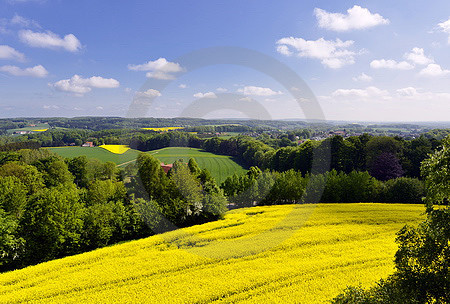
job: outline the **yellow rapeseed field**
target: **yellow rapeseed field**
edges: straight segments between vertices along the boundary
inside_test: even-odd
[[[184,127],[157,127],[153,128],[143,128],[141,129],[148,130],[159,132],[166,132],[171,130],[175,130],[184,129]]]
[[[424,218],[422,205],[359,204],[285,205],[239,209],[228,212],[223,220],[178,230],[163,234],[45,263],[0,275],[0,303],[213,303],[325,303],[349,284],[367,286],[393,272],[393,258],[397,247],[394,241],[396,232],[406,223],[416,225]]]
[[[35,132],[44,132],[48,130],[49,129],[38,129],[34,130],[31,131]]]
[[[117,154],[122,154],[129,150],[130,149],[129,146],[125,145],[101,145],[98,147],[105,149],[110,152]]]

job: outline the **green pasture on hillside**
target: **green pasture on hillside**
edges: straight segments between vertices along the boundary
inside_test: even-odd
[[[234,173],[241,174],[245,172],[244,168],[233,160],[231,156],[219,155],[204,151],[200,149],[183,147],[169,147],[157,150],[153,150],[148,152],[161,161],[167,164],[172,163],[180,159],[187,163],[190,158],[194,158],[198,164],[200,168],[208,170],[216,180],[219,183],[223,182],[227,177],[234,174]]]
[[[134,161],[138,157],[139,151],[131,149],[126,152],[122,154],[116,154],[99,147],[76,147],[55,147],[47,148],[51,151],[63,157],[70,158],[79,156],[84,155],[89,158],[95,158],[100,160],[104,162],[110,161],[115,163],[118,165],[125,165],[126,163]]]

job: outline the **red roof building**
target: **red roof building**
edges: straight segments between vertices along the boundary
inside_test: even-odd
[[[161,163],[161,166],[165,173],[167,174],[169,170],[173,167],[173,164],[167,164]]]

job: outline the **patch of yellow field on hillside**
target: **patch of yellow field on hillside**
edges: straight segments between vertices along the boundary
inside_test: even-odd
[[[34,130],[31,131],[35,132],[44,132],[48,130],[49,129],[38,129]]]
[[[394,271],[395,233],[406,224],[417,225],[424,218],[422,205],[364,203],[360,204],[334,204],[266,206],[238,209],[227,212],[223,220],[190,227],[73,256],[6,273],[0,275],[0,303],[213,303],[325,303],[338,294],[348,285],[371,286]]]
[[[129,146],[125,145],[102,145],[98,147],[105,149],[110,152],[117,154],[122,154],[129,150],[130,149]]]
[[[173,130],[177,130],[184,129],[184,127],[157,127],[153,128],[143,128],[141,129],[148,130],[159,132],[165,132]]]

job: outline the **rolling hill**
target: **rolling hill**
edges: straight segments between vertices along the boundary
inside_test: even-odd
[[[201,150],[201,149],[182,147],[170,147],[148,152],[161,161],[165,163],[172,163],[182,158],[186,163],[190,158],[194,158],[198,164],[200,168],[204,169],[206,168],[216,180],[219,184],[225,180],[229,176],[235,173],[240,174],[244,173],[245,169],[237,163],[229,156],[215,154]]]
[[[104,162],[111,161],[115,163],[119,166],[131,161],[135,160],[140,152],[136,150],[130,149],[123,154],[119,154],[113,153],[105,149],[98,147],[75,147],[56,147],[46,148],[62,157],[71,158],[83,155],[87,156],[89,158],[95,158],[100,160]]]
[[[240,174],[244,173],[245,169],[237,163],[229,156],[213,154],[196,148],[176,147],[169,147],[157,150],[153,150],[148,152],[166,164],[175,162],[177,160],[182,159],[186,162],[191,158],[195,158],[200,168],[207,169],[219,184],[229,176],[235,173]],[[122,154],[117,154],[100,147],[52,147],[47,149],[61,156],[68,158],[84,155],[90,158],[95,158],[105,162],[110,160],[119,166],[123,166],[134,161],[137,157],[140,151],[131,149]]]
[[[396,250],[395,233],[405,224],[416,224],[423,219],[423,205],[375,204],[357,204],[290,205],[246,208],[229,211],[223,220],[178,230],[85,253],[6,273],[0,275],[0,303],[9,303],[213,303],[324,303],[339,293],[349,284],[367,286],[393,272],[393,258]]]

